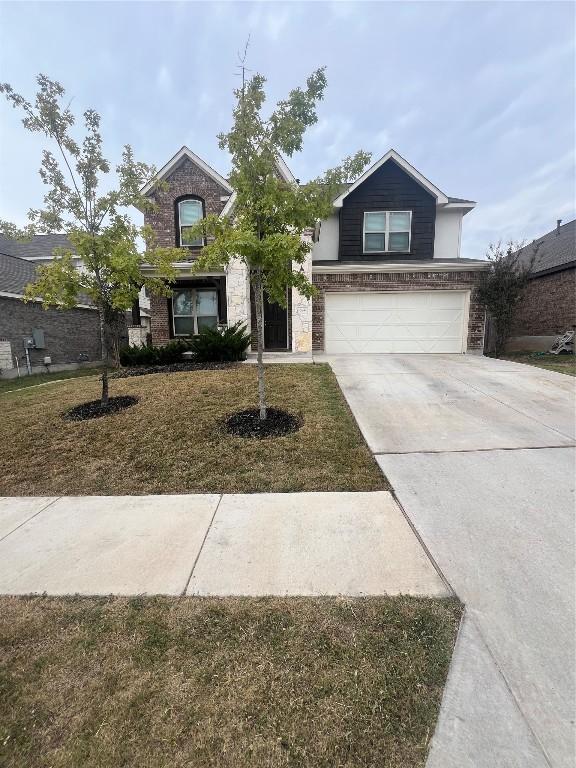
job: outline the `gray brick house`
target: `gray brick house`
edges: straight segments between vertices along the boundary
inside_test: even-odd
[[[313,350],[331,353],[482,353],[485,314],[477,299],[476,289],[481,271],[488,267],[485,261],[460,258],[462,218],[476,206],[473,201],[448,196],[392,149],[333,201],[333,214],[305,236],[313,246],[303,269],[318,290],[318,296],[309,302],[294,289],[288,292],[286,309],[264,300],[264,348],[310,355]],[[164,344],[172,338],[198,332],[202,326],[244,321],[250,328],[254,317],[247,272],[241,263],[232,261],[225,270],[201,275],[189,272],[204,243],[187,238],[187,227],[209,213],[224,216],[232,214],[235,194],[226,179],[184,146],[158,173],[157,179],[167,181],[167,188],[159,190],[153,181],[142,190],[156,202],[156,211],[145,214],[145,223],[152,227],[160,244],[187,249],[187,258],[175,265],[179,273],[171,297],[151,297],[151,331],[153,344]],[[278,160],[278,173],[288,184],[298,183],[282,159]]]
[[[33,373],[46,371],[45,358],[50,358],[49,370],[60,370],[98,361],[101,355],[100,350],[98,313],[93,306],[81,305],[71,310],[43,309],[40,301],[24,303],[22,299],[26,285],[34,280],[37,263],[50,258],[53,248],[64,244],[62,235],[49,235],[35,237],[33,243],[19,243],[0,235],[0,377],[7,378],[28,373],[28,362]]]

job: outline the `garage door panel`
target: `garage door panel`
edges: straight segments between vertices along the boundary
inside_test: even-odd
[[[419,292],[374,293],[327,293],[325,297],[325,350],[330,353],[462,353],[466,324],[465,319],[466,293],[459,291],[423,291]]]
[[[461,323],[463,318],[463,313],[461,308],[457,309],[444,309],[430,308],[426,314],[427,318],[432,322],[447,323],[445,322],[454,323]]]
[[[413,310],[429,306],[430,302],[430,294],[421,292],[401,292],[392,295],[395,300],[395,306],[399,309]]]

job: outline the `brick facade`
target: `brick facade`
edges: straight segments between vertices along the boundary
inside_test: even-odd
[[[153,295],[150,297],[151,331],[152,343],[156,346],[162,346],[168,343],[171,338],[170,323],[169,300],[166,296],[157,296]]]
[[[156,210],[144,213],[144,222],[154,230],[158,246],[165,247],[172,247],[178,244],[176,231],[175,206],[177,199],[190,194],[203,199],[205,215],[214,214],[219,215],[225,206],[226,201],[222,201],[220,197],[227,197],[230,193],[186,157],[182,161],[165,180],[168,185],[167,189],[153,192],[150,197],[156,204]],[[192,253],[197,252],[199,248],[189,248]]]
[[[576,269],[572,268],[546,275],[537,276],[530,280],[526,293],[518,309],[513,328],[512,336],[557,336],[571,327],[576,326]]]
[[[155,211],[144,213],[144,222],[154,230],[157,245],[163,247],[175,247],[178,243],[176,224],[176,206],[179,199],[188,195],[195,196],[203,201],[205,215],[220,214],[226,203],[221,197],[227,197],[230,193],[186,156],[165,179],[168,185],[167,189],[153,192],[150,197],[156,204]],[[163,296],[150,296],[150,302],[152,343],[158,346],[168,343],[172,337],[169,304],[170,300]],[[192,246],[189,250],[191,260],[199,252],[200,248]],[[223,318],[226,314],[225,308],[220,313]]]
[[[480,272],[410,272],[396,273],[376,272],[324,273],[313,273],[313,282],[320,294],[313,298],[312,315],[312,343],[314,351],[324,351],[325,292],[383,292],[429,290],[471,290],[467,346],[469,352],[482,352],[484,335],[485,313],[484,309],[477,300],[476,289]]]
[[[98,361],[101,357],[99,319],[97,311],[79,308],[67,310],[49,309],[45,310],[39,302],[24,303],[21,299],[0,297],[0,339],[10,341],[12,355],[17,355],[21,369],[25,364],[23,338],[32,336],[32,328],[44,330],[45,349],[30,349],[29,353],[32,366],[42,365],[44,356],[51,357],[53,365],[79,363],[85,354],[89,361]]]

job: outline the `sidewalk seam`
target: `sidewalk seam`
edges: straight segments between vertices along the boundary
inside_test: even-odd
[[[204,545],[211,529],[216,515],[224,495],[225,494],[220,494],[215,508],[197,554],[195,558],[187,580],[180,596],[184,597],[185,596],[193,575],[194,571],[204,547]]]
[[[0,542],[7,538],[20,528],[25,525],[41,513],[61,499],[65,497],[59,496],[54,499],[39,510],[6,534],[0,538]]]
[[[452,585],[443,573],[439,565],[413,523],[393,488],[389,492],[399,508],[402,514],[421,546],[435,570],[447,589],[454,597],[460,599]]]

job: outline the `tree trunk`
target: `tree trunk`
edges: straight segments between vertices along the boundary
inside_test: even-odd
[[[261,268],[258,268],[255,273],[253,285],[254,291],[257,332],[257,353],[258,387],[259,413],[261,421],[267,418],[266,396],[265,387],[265,378],[263,358],[264,338],[263,298],[262,295],[262,277]]]
[[[109,401],[109,394],[108,371],[109,366],[108,351],[108,344],[106,322],[104,309],[100,309],[99,312],[100,326],[101,352],[103,364],[103,367],[101,379],[102,383],[101,402],[101,406],[106,407]]]

